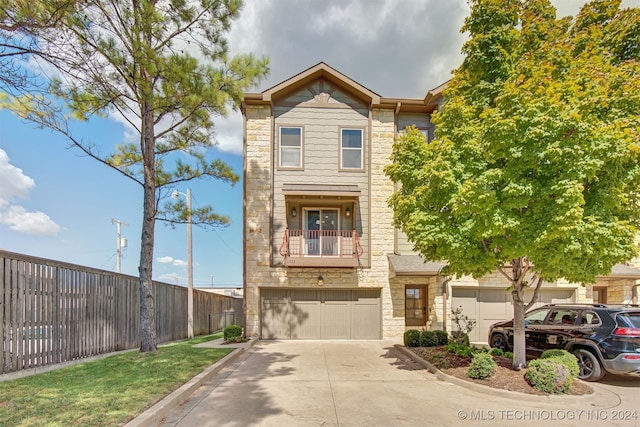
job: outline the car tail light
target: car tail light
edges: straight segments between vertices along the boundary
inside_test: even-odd
[[[627,355],[623,356],[623,359],[632,360],[640,360],[640,355]]]
[[[640,328],[619,327],[614,330],[613,334],[617,336],[640,336]]]

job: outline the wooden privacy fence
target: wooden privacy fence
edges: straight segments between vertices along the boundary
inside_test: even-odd
[[[0,276],[2,283],[0,294],[0,341],[3,345],[3,354],[0,360],[0,374],[65,362],[116,351],[140,348],[139,281],[137,277],[14,253],[0,250]],[[154,281],[153,289],[156,315],[156,331],[159,344],[187,338],[187,288]],[[243,325],[242,299],[196,290],[194,290],[194,335],[204,335],[219,331],[232,323]]]

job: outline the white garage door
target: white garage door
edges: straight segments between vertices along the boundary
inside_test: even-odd
[[[355,290],[277,289],[261,289],[261,338],[266,339],[381,339],[381,306],[379,289]]]
[[[505,290],[491,289],[475,289],[453,288],[452,293],[452,309],[462,307],[462,314],[476,321],[475,327],[469,335],[471,342],[486,343],[488,330],[493,323],[513,318],[513,306],[511,293]],[[545,289],[540,291],[538,301],[532,308],[549,303],[565,303],[574,301],[574,289]],[[533,294],[532,290],[525,293],[525,301],[529,301]],[[457,328],[454,323],[453,329]]]

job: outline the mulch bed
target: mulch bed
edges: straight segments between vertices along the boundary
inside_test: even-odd
[[[438,347],[414,347],[409,349],[433,365],[445,374],[467,381],[491,387],[505,390],[525,393],[535,395],[548,395],[545,393],[537,390],[530,386],[524,378],[525,369],[517,370],[512,369],[512,360],[508,358],[493,356],[494,359],[498,365],[494,374],[490,378],[482,380],[469,378],[467,374],[468,367],[471,362],[471,357],[461,357],[453,353],[447,351],[442,345]],[[594,393],[592,389],[587,383],[579,380],[575,380],[568,392],[569,395],[582,395]]]

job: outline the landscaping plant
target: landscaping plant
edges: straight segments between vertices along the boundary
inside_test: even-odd
[[[467,374],[470,378],[479,379],[485,379],[491,376],[495,371],[497,364],[493,359],[493,357],[487,352],[481,352],[473,355],[472,360],[468,368]]]

